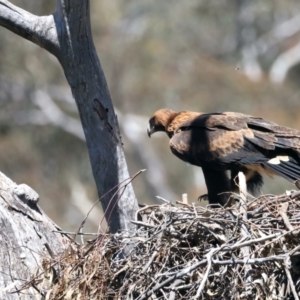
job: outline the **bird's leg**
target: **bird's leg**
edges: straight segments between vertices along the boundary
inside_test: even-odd
[[[226,171],[220,171],[212,170],[208,168],[202,168],[207,187],[209,204],[216,204],[225,205],[228,200],[230,196],[231,189],[231,185],[228,177],[226,173]]]

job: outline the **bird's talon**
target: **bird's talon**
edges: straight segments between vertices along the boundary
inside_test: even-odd
[[[203,201],[208,201],[208,194],[202,194],[204,195],[200,195],[197,200],[200,202]]]

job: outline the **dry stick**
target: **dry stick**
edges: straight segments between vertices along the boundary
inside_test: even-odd
[[[192,284],[187,284],[179,286],[177,286],[173,289],[176,290],[183,290],[192,288],[194,285],[194,283],[190,283]]]
[[[147,205],[137,210],[135,214],[135,221],[138,221],[138,214],[141,214],[142,211],[153,208],[154,207],[160,207],[160,205],[158,204],[154,205]]]
[[[250,216],[254,216],[263,210],[265,207],[266,206],[262,205],[261,206],[252,211],[248,212],[247,214]]]
[[[281,239],[282,235],[278,233],[276,234],[274,234],[260,238],[256,239],[254,239],[241,243],[239,241],[235,244],[231,246],[226,245],[218,248],[215,248],[216,252],[217,253],[223,251],[233,251],[253,244],[258,243],[275,238],[280,236]],[[178,272],[171,272],[170,273],[166,273],[160,274],[163,276],[167,276],[174,275]],[[234,263],[237,261],[238,261],[238,263],[243,260],[229,260],[225,262],[229,262]],[[254,260],[250,259],[246,262],[250,261],[250,263],[254,262],[252,261]],[[269,260],[269,257],[265,257],[267,258],[261,258],[264,259]],[[280,255],[278,256],[275,257],[277,258],[281,257]],[[272,258],[272,256],[270,260],[274,260]],[[270,242],[271,243],[275,241]]]
[[[132,221],[131,219],[131,223],[132,223],[136,225],[142,226],[148,228],[155,228],[158,226],[153,225],[140,221]]]
[[[190,205],[185,203],[185,202],[180,201],[176,201],[176,204],[179,204],[186,207],[190,208]]]
[[[284,234],[278,233],[273,235],[267,236],[270,237],[276,235],[276,239],[273,240],[268,243],[265,244],[258,248],[252,252],[252,256],[254,254],[263,248],[279,240],[283,237],[288,235],[294,231],[288,231],[286,232],[282,233]],[[299,229],[299,225],[298,227],[294,228],[294,230]]]
[[[250,259],[247,260],[247,264],[256,264],[263,263],[269,261],[285,260],[286,259],[286,255],[284,254],[282,255],[278,255],[267,257],[260,258]],[[245,261],[243,260],[237,260],[233,259],[231,260],[212,260],[213,264],[221,265],[240,264],[245,264]]]
[[[293,199],[298,198],[296,197],[300,196],[300,191],[297,191],[291,195],[290,198]]]
[[[181,279],[176,279],[178,280],[175,280],[173,284],[171,286],[171,291],[169,296],[169,300],[175,300],[176,294],[175,290],[176,290],[175,288],[183,282]]]
[[[278,294],[279,298],[280,299],[285,299],[286,298],[285,295],[286,284],[284,283],[283,282],[279,291],[279,296]]]
[[[294,296],[295,300],[299,300],[299,298],[294,284],[293,281],[291,274],[288,267],[287,268],[286,264],[284,268],[289,282],[289,284],[292,290],[292,292]]]
[[[207,269],[203,278],[202,279],[201,284],[200,284],[196,294],[194,298],[195,300],[199,299],[200,296],[205,286],[206,282],[208,278],[209,273],[211,269],[212,263],[212,256],[217,252],[216,249],[212,249],[206,256],[207,256]]]
[[[160,241],[157,247],[157,250],[154,251],[150,259],[146,265],[144,267],[141,273],[143,274],[147,272],[145,271],[147,271],[149,267],[152,263],[161,247],[161,241]]]
[[[288,230],[293,231],[294,231],[294,227],[291,224],[286,213],[287,213],[289,203],[288,202],[286,203],[281,204],[281,206],[279,210],[279,212],[282,218],[284,223]],[[298,231],[293,232],[294,235],[297,235],[298,233]]]
[[[245,175],[241,172],[239,172],[238,175],[239,182],[240,196],[241,203],[240,210],[241,215],[242,213],[242,218],[245,224],[247,221],[247,197],[246,199],[247,191],[246,180]],[[241,248],[241,251],[243,254],[245,265],[245,270],[246,284],[250,284],[252,282],[252,278],[251,274],[252,268],[250,264],[247,264],[247,262],[250,257],[250,248],[249,246]],[[248,237],[249,233],[244,223],[241,227],[241,231],[242,237]]]
[[[161,283],[153,287],[153,289],[152,289],[144,294],[145,295],[140,296],[137,300],[142,300],[146,299],[152,295],[155,292],[174,280],[182,277],[190,272],[207,263],[207,259],[205,259],[191,266],[186,268],[181,271],[176,273],[174,276],[170,277]]]
[[[163,295],[164,299],[167,300],[167,297],[163,289],[160,290],[160,291]]]
[[[122,188],[124,189],[121,195],[119,196],[121,197],[128,185],[139,175],[143,172],[147,170],[146,169],[142,169],[144,170],[141,170],[131,177],[128,178],[124,180],[120,183],[114,187],[112,188],[98,199],[93,205],[86,215],[86,216],[80,225],[77,231],[74,235],[73,237],[73,241],[75,241],[76,237],[77,236],[79,232],[81,232],[84,225],[89,215],[93,209],[101,200],[101,199],[114,190],[117,189],[117,190],[113,195],[108,206],[107,207],[104,213],[104,215],[99,225],[98,232],[99,234],[100,228],[100,224],[102,223],[109,208],[111,203],[111,201],[115,196]],[[108,221],[109,224],[109,220],[111,216],[111,214],[115,206],[118,201],[116,201],[115,205],[114,205],[110,214],[107,221]],[[123,184],[125,185],[120,185]]]
[[[51,232],[58,233],[68,235],[73,235],[77,233],[73,232],[61,231],[54,230]],[[76,234],[79,235],[85,235],[94,236],[98,236],[102,234],[96,233],[83,233],[79,232],[79,233]]]
[[[278,237],[282,238],[282,235],[278,233],[255,239],[249,240],[245,242],[240,243],[240,241],[239,241],[235,244],[231,246],[226,245],[218,248],[217,248],[212,249],[216,251],[216,253],[217,253],[221,251],[233,251],[253,244],[258,243]],[[250,259],[248,260],[250,264],[255,264],[255,261],[260,262],[258,261],[263,260],[267,261],[270,260],[281,259],[281,258],[280,254],[279,256],[268,257],[259,259]],[[245,261],[243,260],[226,260],[228,261],[223,261],[225,265],[226,264],[232,264],[236,263],[240,264],[241,262],[245,263]],[[178,272],[171,272],[169,273],[164,273],[160,275],[162,276],[170,276],[178,274]],[[222,261],[214,260],[212,261],[218,264],[223,264]],[[274,242],[273,240],[271,243]],[[191,266],[192,267],[195,265]]]
[[[300,245],[297,246],[293,249],[290,251],[288,255],[291,256],[300,249]]]
[[[117,190],[117,191],[112,197],[107,208],[106,209],[104,213],[104,215],[99,225],[98,231],[100,231],[100,226],[104,220],[106,213],[107,212],[110,205],[110,204],[114,202],[112,201],[115,196],[122,188],[123,190],[116,201],[115,202],[112,208],[109,216],[108,217],[108,223],[109,223],[111,216],[115,207],[124,193],[129,184],[131,184],[134,179],[141,174],[141,173],[146,171],[146,169],[143,169],[139,171],[134,175],[130,177],[126,180],[123,181],[123,186],[117,185],[121,187]]]
[[[196,219],[198,216],[197,209],[195,205],[195,203],[192,204],[194,211]]]
[[[160,196],[156,196],[156,198],[166,203],[172,205],[170,206],[174,206],[174,204],[170,203],[172,202]]]
[[[120,185],[118,185],[112,188],[99,198],[93,205],[86,215],[86,216],[82,222],[81,223],[78,229],[75,233],[73,239],[74,242],[76,238],[76,237],[80,231],[81,229],[84,225],[89,215],[95,206],[100,202],[103,197],[104,197],[109,193],[118,187]],[[128,180],[129,179],[125,179],[124,182]]]

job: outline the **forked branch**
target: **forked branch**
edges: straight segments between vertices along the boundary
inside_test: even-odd
[[[20,8],[5,0],[0,0],[0,25],[20,36],[36,44],[52,53],[55,53],[59,47],[57,35],[53,17],[53,15],[40,17],[32,14],[23,9]]]

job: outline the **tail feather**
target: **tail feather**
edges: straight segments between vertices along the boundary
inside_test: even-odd
[[[272,170],[280,176],[281,176],[291,182],[294,182],[295,180],[293,175],[285,169],[281,167],[283,166],[273,165],[275,166],[267,164],[266,163],[265,167]]]
[[[289,181],[293,183],[294,183],[300,179],[300,162],[297,162],[294,158],[290,157],[289,156],[289,161],[282,161],[278,164],[272,164],[267,162],[263,164],[265,168],[273,170],[275,172]]]
[[[285,163],[284,162],[282,167],[291,173],[292,176],[297,176],[297,179],[300,178],[300,166],[293,164]]]

